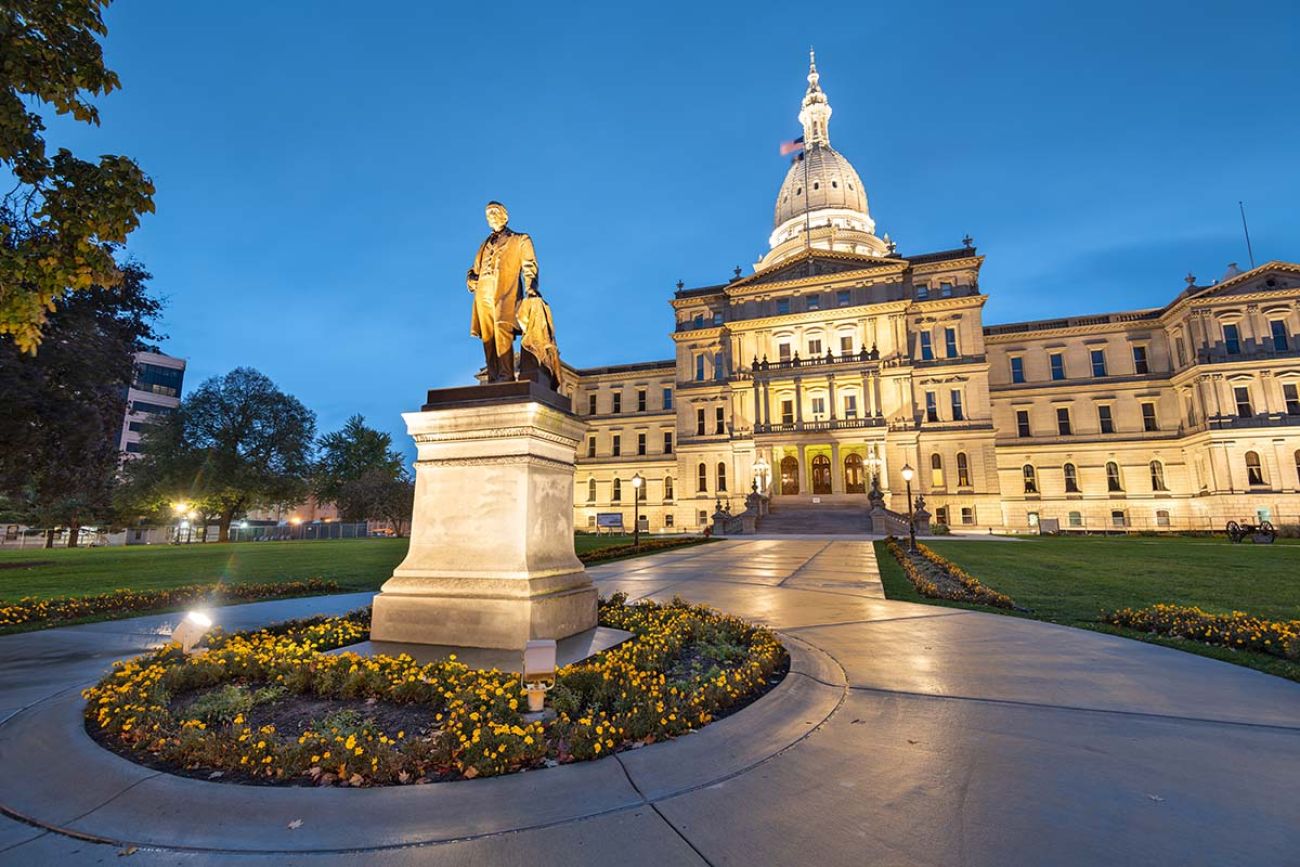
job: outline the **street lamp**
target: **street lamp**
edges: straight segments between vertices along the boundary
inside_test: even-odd
[[[768,473],[771,467],[764,458],[760,456],[753,465],[753,469],[760,493],[766,494]]]
[[[188,510],[188,504],[182,501],[172,503],[173,512],[175,513],[177,524],[174,534],[174,544],[181,544],[181,526],[185,514]]]
[[[909,538],[909,552],[916,552],[915,527],[913,503],[911,489],[911,482],[914,472],[910,465],[905,464],[901,471],[903,477],[906,484],[906,492],[908,512]]]
[[[634,490],[634,549],[639,547],[639,505],[641,497],[641,492],[645,481],[639,472],[632,477],[632,483]]]

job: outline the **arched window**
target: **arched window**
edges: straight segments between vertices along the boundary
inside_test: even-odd
[[[957,485],[960,487],[971,487],[968,458],[966,452],[958,452],[956,456],[957,478]]]
[[[1157,460],[1152,460],[1149,465],[1152,489],[1154,491],[1167,491],[1164,475],[1164,471],[1162,463]]]
[[[704,493],[708,491],[707,478],[707,465],[701,461],[697,468],[697,492]]]
[[[1064,475],[1065,491],[1068,493],[1080,493],[1077,474],[1077,469],[1075,465],[1071,463],[1065,463],[1063,469]]]
[[[1022,467],[1024,487],[1024,493],[1029,494],[1038,494],[1038,488],[1035,469],[1031,464],[1027,464]]]
[[[932,487],[940,488],[944,486],[944,479],[942,459],[941,454],[935,453],[931,455],[931,483]]]
[[[787,455],[780,460],[781,493],[784,495],[794,495],[799,493],[799,467],[797,458]]]
[[[844,460],[844,467],[845,489],[846,493],[865,493],[866,489],[865,482],[864,463],[862,457],[855,453],[849,453]]]
[[[1159,527],[1168,527],[1171,525],[1170,518],[1170,513],[1166,510],[1158,510],[1156,513],[1156,525]]]
[[[621,479],[615,478],[612,484],[612,489],[611,502],[616,503],[621,502]]]
[[[666,476],[664,482],[664,500],[670,502],[674,499],[673,480],[671,476]]]
[[[722,462],[717,463],[717,491],[722,492],[727,491],[727,479],[726,464]]]
[[[646,502],[648,497],[648,481],[643,478],[640,485],[636,487],[634,479],[634,489],[636,499],[641,502]]]
[[[1123,490],[1118,464],[1112,461],[1106,464],[1107,487],[1109,492],[1122,492]]]
[[[597,481],[593,478],[588,480],[587,501],[589,503],[595,503],[597,496]]]
[[[1259,455],[1256,451],[1248,451],[1245,455],[1245,461],[1247,470],[1248,484],[1254,486],[1261,486],[1266,484]]]
[[[812,494],[828,494],[832,493],[831,468],[830,458],[822,453],[813,457],[811,462],[812,474]]]

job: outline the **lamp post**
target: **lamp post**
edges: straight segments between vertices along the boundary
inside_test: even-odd
[[[911,488],[911,482],[914,472],[910,465],[905,464],[901,471],[903,477],[906,485],[906,492],[908,512],[909,544],[909,552],[916,552],[915,527],[914,512]]]
[[[645,480],[638,471],[632,478],[632,483],[634,490],[634,549],[639,547],[639,506],[641,495]]]
[[[771,467],[766,460],[760,456],[753,465],[753,469],[759,493],[766,495],[768,484],[768,473]]]
[[[188,509],[187,504],[183,501],[172,503],[172,508],[176,516],[177,525],[174,534],[174,544],[181,544],[181,525],[184,519],[184,516]]]

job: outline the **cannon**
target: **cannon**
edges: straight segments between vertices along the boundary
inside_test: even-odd
[[[1239,543],[1248,538],[1256,544],[1272,544],[1276,538],[1277,532],[1271,522],[1264,520],[1257,524],[1245,523],[1234,521],[1228,521],[1226,528],[1226,532],[1230,540],[1235,544]]]

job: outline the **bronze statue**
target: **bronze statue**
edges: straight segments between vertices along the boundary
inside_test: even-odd
[[[519,331],[518,308],[523,291],[537,288],[538,266],[531,238],[527,234],[514,232],[507,227],[508,211],[503,204],[492,200],[485,208],[486,219],[492,231],[481,245],[467,276],[467,288],[474,296],[470,334],[482,340],[489,382],[514,381],[514,367],[514,338]]]
[[[551,390],[559,392],[562,382],[562,374],[551,309],[534,285],[527,290],[526,296],[518,306],[518,322],[522,332],[520,359],[520,379],[536,381],[548,386]]]

